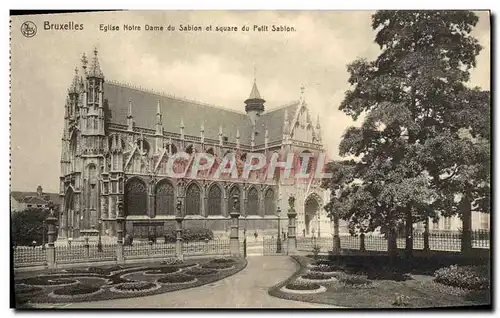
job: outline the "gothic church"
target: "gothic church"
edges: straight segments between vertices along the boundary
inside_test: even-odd
[[[230,199],[237,192],[240,196],[240,228],[263,235],[276,235],[278,231],[277,218],[282,218],[281,227],[286,229],[288,198],[291,193],[296,197],[297,224],[297,236],[331,236],[330,220],[322,207],[329,201],[328,193],[320,188],[319,180],[299,182],[277,178],[263,182],[255,179],[243,181],[223,179],[175,179],[167,177],[166,162],[170,156],[181,150],[190,154],[206,152],[220,158],[229,151],[242,160],[248,152],[270,153],[292,151],[296,153],[307,152],[317,154],[324,151],[319,120],[313,122],[301,89],[300,100],[267,111],[255,79],[249,97],[242,100],[241,111],[230,110],[106,80],[99,63],[98,53],[95,49],[89,62],[83,54],[80,68],[76,69],[66,100],[62,141],[60,192],[62,205],[58,236],[59,240],[74,239],[100,234],[109,241],[116,237],[117,201],[124,201],[125,231],[137,238],[145,238],[152,230],[159,238],[165,229],[175,225],[176,202],[181,201],[185,227],[208,227],[221,236],[229,230]],[[281,215],[276,214],[280,206]]]

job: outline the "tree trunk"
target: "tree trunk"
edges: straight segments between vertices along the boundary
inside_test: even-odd
[[[424,222],[425,222],[425,228],[423,236],[424,244],[423,250],[427,252],[428,251],[430,250],[429,243],[429,219],[427,216]]]
[[[388,229],[388,251],[391,258],[397,255],[397,232],[394,226],[390,226]]]
[[[406,206],[405,227],[405,245],[406,257],[408,261],[410,261],[412,257],[413,249],[413,225],[412,210],[410,206]]]
[[[467,192],[461,200],[460,204],[460,208],[462,216],[462,230],[461,245],[461,249],[462,253],[470,253],[472,249],[472,214],[471,203]]]
[[[338,216],[334,215],[333,220],[334,225],[333,230],[333,246],[332,253],[335,254],[340,254],[341,244],[340,245],[339,228],[339,220]]]

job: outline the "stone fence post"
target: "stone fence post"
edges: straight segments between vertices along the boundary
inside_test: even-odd
[[[118,215],[116,219],[117,225],[117,240],[116,259],[118,264],[124,264],[124,243],[123,239],[124,239],[123,235],[124,231],[124,220],[123,201],[119,200],[117,204],[118,208]]]
[[[230,253],[232,257],[240,257],[239,238],[239,216],[240,218],[239,205],[240,207],[239,193],[235,193],[233,197],[233,205],[231,213],[230,211],[231,222],[230,245]]]
[[[55,242],[56,226],[57,219],[54,215],[54,211],[52,207],[50,210],[50,215],[47,217],[46,221],[48,225],[48,246],[46,254],[47,260],[47,265],[49,269],[52,269],[56,267],[56,254],[54,242]]]
[[[176,255],[177,259],[182,260],[184,259],[183,255],[182,244],[182,223],[184,218],[182,214],[182,201],[181,199],[177,202],[176,209],[177,209],[177,213],[175,218],[176,222],[176,235],[177,233],[176,242]]]
[[[288,218],[288,237],[287,241],[288,247],[288,253],[289,255],[293,255],[295,253],[296,249],[296,218],[297,214],[294,207],[295,203],[295,198],[292,196],[290,196],[289,201],[289,209],[287,214]]]

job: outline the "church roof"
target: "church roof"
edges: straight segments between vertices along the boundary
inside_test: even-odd
[[[229,142],[236,142],[236,131],[240,130],[240,143],[250,145],[252,127],[250,119],[246,113],[214,106],[169,95],[154,92],[114,82],[104,82],[104,97],[111,113],[111,122],[126,125],[127,119],[129,100],[132,100],[132,115],[136,127],[155,129],[158,100],[160,103],[162,124],[165,131],[179,133],[182,119],[184,126],[184,135],[200,136],[200,128],[203,124],[205,138],[218,140],[219,127],[222,126],[223,136],[227,136]],[[284,120],[284,109],[288,108],[290,118],[295,112],[298,102],[282,107],[268,111],[262,114],[257,122],[258,134],[255,140],[255,145],[264,144],[265,126],[267,125],[269,132],[269,142],[282,139],[282,131]],[[254,95],[261,97],[255,84],[250,96]]]
[[[11,195],[16,201],[21,202],[32,204],[46,204],[50,201],[56,204],[60,204],[61,199],[58,193],[43,193],[41,197],[39,196],[37,192],[21,191],[11,191]]]
[[[266,112],[261,115],[257,122],[256,132],[257,130],[258,134],[256,135],[255,142],[257,144],[263,144],[265,137],[265,130],[267,127],[268,133],[268,142],[274,142],[272,141],[282,140],[283,134],[283,128],[285,117],[285,113],[288,113],[288,118],[290,122],[300,102],[296,101],[281,107],[276,108]]]

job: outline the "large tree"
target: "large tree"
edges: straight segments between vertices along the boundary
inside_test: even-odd
[[[405,221],[407,233],[406,245],[409,256],[413,247],[411,232],[413,221],[434,216],[430,204],[442,201],[443,193],[457,192],[457,186],[450,186],[453,178],[446,179],[447,172],[457,166],[477,166],[454,162],[450,157],[444,165],[435,154],[437,147],[431,146],[448,135],[453,143],[464,142],[459,136],[464,130],[473,131],[473,135],[482,134],[489,130],[483,120],[477,120],[479,128],[471,128],[471,122],[464,117],[464,108],[485,110],[483,103],[485,93],[469,89],[465,84],[469,79],[469,71],[475,64],[475,58],[481,49],[478,43],[470,34],[479,19],[472,11],[379,11],[372,16],[372,28],[377,32],[375,40],[382,52],[374,61],[356,60],[348,66],[350,88],[339,108],[356,121],[362,113],[364,118],[362,126],[349,128],[343,137],[340,147],[340,156],[355,156],[357,160],[352,177],[360,182],[349,187],[352,208],[350,213],[344,216],[354,223],[372,228],[378,225],[390,235],[389,247],[394,244],[395,228],[398,222]],[[478,174],[474,174],[475,186],[489,181]],[[459,155],[463,148],[457,145],[454,155]]]

